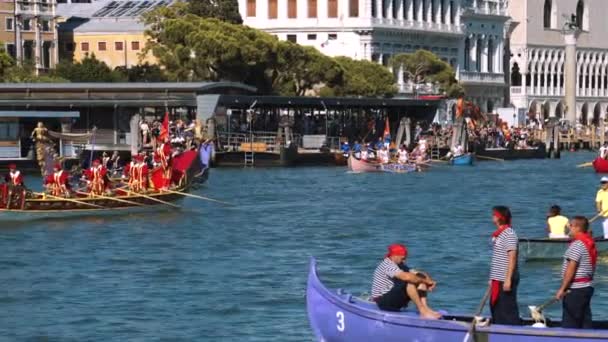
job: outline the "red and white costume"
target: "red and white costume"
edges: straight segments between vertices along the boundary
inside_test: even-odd
[[[109,185],[107,177],[107,169],[102,166],[99,160],[95,160],[93,163],[93,166],[86,170],[85,170],[84,174],[87,180],[88,187],[90,194],[95,195],[102,195],[103,193]]]
[[[123,178],[128,178],[128,185],[130,190],[134,192],[140,192],[144,191],[148,189],[148,167],[144,161],[144,156],[135,156],[131,162],[125,166]]]
[[[172,177],[171,158],[171,147],[170,142],[167,140],[160,145],[159,145],[154,154],[154,159],[155,163],[161,167],[163,171],[163,179],[162,184],[155,184],[157,188],[167,188],[170,186]]]
[[[16,200],[20,202],[22,208],[24,203],[25,197],[25,190],[23,180],[23,176],[20,171],[17,170],[15,164],[9,164],[9,173],[5,175],[5,182],[7,183],[1,185],[2,197],[2,205],[8,209],[11,207],[11,202]],[[15,196],[20,196],[21,196],[19,201],[19,197],[15,198]]]
[[[14,168],[12,164],[9,173],[5,176],[5,180],[9,185],[18,186],[23,186],[23,176],[19,170],[16,170],[16,165]]]
[[[69,173],[61,168],[61,164],[56,164],[54,168],[54,172],[46,177],[44,183],[50,191],[51,195],[56,196],[67,196],[70,191],[69,177]]]

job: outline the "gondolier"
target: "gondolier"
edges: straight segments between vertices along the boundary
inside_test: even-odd
[[[428,274],[422,273],[415,273],[404,264],[407,257],[407,250],[405,246],[400,244],[393,244],[388,247],[388,252],[385,257],[377,267],[374,273],[371,293],[373,302],[376,302],[379,308],[386,311],[398,311],[407,306],[410,300],[414,302],[419,312],[421,317],[435,319],[442,316],[430,308],[427,303],[426,296],[426,291],[431,291],[435,288],[436,284]]]
[[[145,162],[144,156],[140,155],[136,155],[130,163],[125,166],[123,178],[128,178],[128,185],[129,189],[133,192],[142,192],[148,190],[148,168]]]
[[[563,299],[562,328],[589,329],[593,328],[591,305],[591,299],[594,293],[593,282],[598,253],[593,239],[588,232],[589,228],[589,221],[584,216],[576,216],[571,221],[570,225],[571,235],[573,240],[564,255],[564,259],[562,269],[562,284],[555,296],[558,299]]]
[[[107,169],[101,165],[101,162],[97,159],[93,161],[93,165],[89,169],[85,170],[84,175],[87,180],[87,184],[90,195],[102,195],[105,191],[109,185],[109,180],[107,177]]]
[[[44,184],[51,195],[58,197],[69,197],[71,190],[69,182],[69,172],[63,170],[61,164],[57,163],[54,166],[54,172],[45,178]]]
[[[516,325],[521,325],[517,301],[517,290],[519,279],[517,260],[518,246],[518,238],[511,226],[512,219],[510,209],[504,206],[497,206],[493,208],[493,222],[497,228],[492,235],[492,244],[493,250],[491,262],[490,279],[491,292],[490,305],[493,323],[497,324]]]
[[[603,218],[604,216],[603,226],[603,230],[604,238],[608,238],[608,177],[603,176],[600,181],[601,186],[596,195],[596,208],[599,215],[600,213]]]

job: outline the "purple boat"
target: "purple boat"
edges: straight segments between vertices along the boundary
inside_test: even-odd
[[[467,335],[472,317],[468,316],[446,315],[440,320],[428,320],[419,318],[417,313],[412,311],[390,312],[379,310],[375,303],[360,299],[340,290],[333,291],[324,286],[319,279],[316,270],[316,260],[311,259],[307,288],[307,311],[310,324],[317,341],[330,342],[367,342],[371,341],[394,342],[414,341],[419,342],[483,341],[494,342],[544,342],[593,341],[608,340],[608,329],[608,322],[594,322],[596,330],[561,329],[558,322],[547,322],[547,328],[534,328],[532,320],[524,320],[524,326],[491,325],[486,327],[477,327],[473,336],[469,339]]]

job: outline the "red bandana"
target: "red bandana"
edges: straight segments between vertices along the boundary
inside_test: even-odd
[[[585,246],[589,254],[590,260],[593,268],[595,269],[598,255],[594,239],[587,233],[579,233],[574,236],[572,242],[577,241],[577,240],[582,242]]]
[[[503,232],[507,229],[511,227],[510,224],[506,224],[504,225],[500,225],[497,230],[492,233],[492,238],[496,238]]]

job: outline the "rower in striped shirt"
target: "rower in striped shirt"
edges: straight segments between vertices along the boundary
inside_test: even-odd
[[[490,301],[490,305],[493,323],[497,324],[514,325],[520,325],[521,323],[517,301],[517,290],[519,279],[517,259],[518,249],[518,238],[511,226],[511,222],[512,216],[509,208],[504,206],[497,206],[493,208],[493,222],[497,227],[496,231],[492,234],[492,245],[493,249],[491,262],[490,279],[491,294]]]
[[[371,293],[373,299],[381,310],[390,311],[398,311],[407,306],[410,300],[414,302],[422,318],[434,319],[441,318],[440,314],[432,310],[428,305],[426,297],[426,292],[435,289],[436,283],[427,273],[410,270],[404,263],[407,256],[407,251],[406,247],[400,244],[393,244],[388,247],[388,252],[385,257],[375,270],[373,280]]]
[[[584,216],[575,216],[570,223],[570,233],[573,240],[564,255],[564,260],[562,268],[562,284],[556,294],[556,299],[563,299],[562,328],[588,329],[592,329],[592,315],[590,302],[594,292],[593,281],[597,258],[597,250],[593,239],[589,232],[589,221]]]

